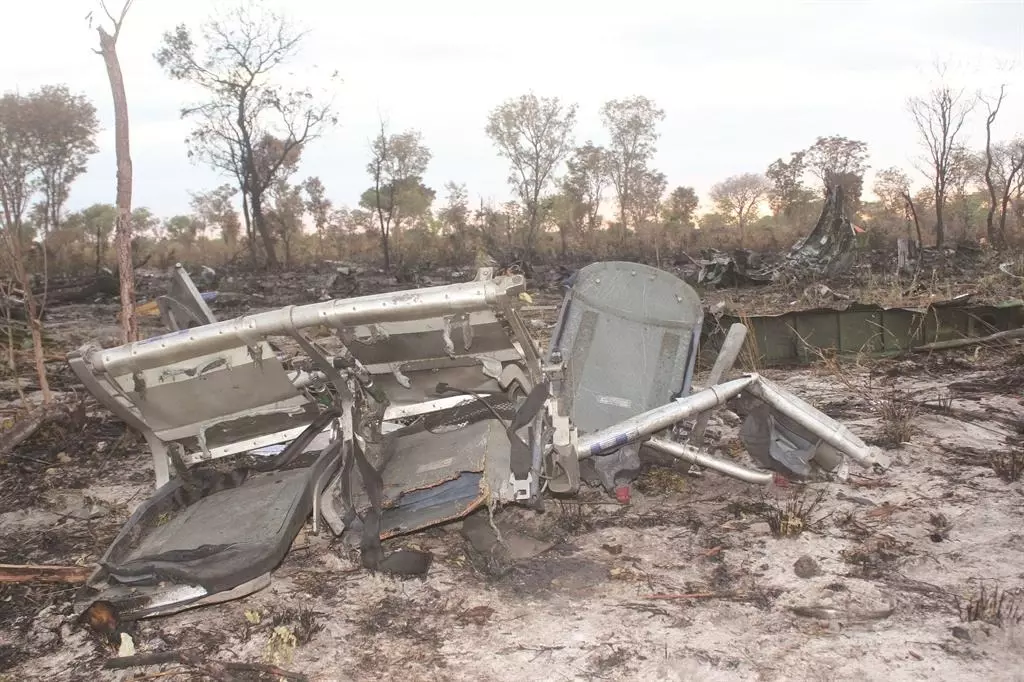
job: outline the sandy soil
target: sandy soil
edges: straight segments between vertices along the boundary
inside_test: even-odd
[[[846,483],[791,484],[761,489],[710,473],[689,477],[683,468],[649,462],[627,506],[591,489],[570,503],[549,503],[544,513],[508,510],[498,517],[546,551],[515,563],[496,566],[474,550],[455,524],[400,540],[433,551],[436,559],[426,579],[398,580],[368,575],[338,542],[302,533],[267,589],[242,600],[137,623],[133,638],[139,653],[190,648],[203,660],[272,661],[315,680],[1009,680],[1024,679],[1024,632],[1004,605],[1002,626],[962,620],[960,612],[983,587],[1018,590],[1024,577],[1024,500],[1020,481],[1008,483],[995,474],[989,456],[1021,452],[1021,371],[1015,358],[939,356],[828,373],[821,368],[764,372],[872,441],[890,442],[892,426],[913,425],[908,443],[887,449],[894,467],[881,476],[856,471]],[[147,455],[108,414],[96,408],[80,416],[72,429],[41,433],[0,466],[0,563],[70,563],[94,561],[153,484]],[[142,672],[100,670],[112,650],[69,621],[71,592],[60,586],[0,584],[0,680],[129,680]],[[824,495],[796,537],[774,537],[767,519],[795,500],[807,503]],[[726,456],[737,456],[735,422],[714,417],[707,438]],[[180,670],[180,665],[143,669],[150,674]],[[281,645],[281,625],[296,639]],[[549,311],[532,327],[542,334]],[[167,679],[205,679],[187,672]],[[74,389],[66,374],[57,388]]]

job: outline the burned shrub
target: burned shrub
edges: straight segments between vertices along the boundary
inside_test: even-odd
[[[982,622],[1001,627],[1008,625],[1015,625],[1024,622],[1024,608],[1021,603],[1019,592],[1002,591],[997,587],[989,592],[983,585],[978,593],[964,602],[957,598],[957,607],[961,622]]]
[[[989,464],[997,476],[1009,484],[1018,481],[1024,473],[1024,449],[1018,448],[1009,451],[990,455],[989,460]]]
[[[914,423],[920,411],[920,405],[906,392],[891,386],[885,393],[878,406],[881,422],[878,441],[879,445],[898,447],[910,440],[917,430]]]
[[[762,493],[761,504],[754,512],[758,517],[767,522],[774,537],[794,537],[800,535],[803,531],[812,529],[828,516],[813,518],[815,512],[821,505],[826,495],[826,491],[820,490],[812,497],[805,493],[796,493],[782,505],[776,500],[767,501]]]

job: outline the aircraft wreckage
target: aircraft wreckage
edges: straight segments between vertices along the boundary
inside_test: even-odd
[[[467,516],[479,508],[540,504],[545,497],[574,495],[586,477],[613,491],[636,475],[642,446],[752,484],[767,484],[777,475],[796,478],[845,476],[848,460],[862,467],[886,469],[882,455],[819,410],[755,373],[728,378],[746,337],[746,327],[733,324],[702,390],[692,386],[703,317],[699,295],[683,281],[656,268],[627,262],[599,262],[579,270],[565,294],[549,348],[543,353],[517,312],[526,281],[521,275],[499,276],[483,267],[470,282],[293,306],[218,322],[183,267],[176,267],[170,293],[156,300],[167,334],[108,349],[89,343],[70,354],[68,362],[91,394],[132,428],[143,434],[152,452],[157,490],[132,515],[75,601],[79,613],[100,600],[114,605],[125,619],[138,619],[239,597],[263,588],[311,515],[314,534],[323,526],[359,550],[365,568],[401,574],[423,572],[422,559],[409,549],[386,553],[382,540]],[[709,412],[730,402],[745,417],[740,436],[758,469],[713,457],[700,448]],[[693,423],[683,443],[673,426]]]

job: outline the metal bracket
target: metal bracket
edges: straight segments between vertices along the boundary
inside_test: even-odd
[[[566,493],[570,494],[578,491],[580,486],[580,476],[579,459],[576,451],[577,431],[571,424],[569,418],[564,415],[553,415],[552,420],[554,428],[553,444],[554,448],[551,457],[553,466],[549,476],[548,487],[552,492],[562,494]]]
[[[534,478],[531,472],[525,479],[517,479],[514,474],[510,474],[509,480],[512,487],[514,501],[529,501],[534,495]]]

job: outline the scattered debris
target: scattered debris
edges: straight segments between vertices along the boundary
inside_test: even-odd
[[[0,433],[0,457],[7,455],[46,424],[56,421],[69,418],[72,412],[66,403],[59,401],[54,401],[43,405],[26,414],[16,421],[8,428]]]
[[[814,275],[832,277],[845,273],[852,267],[856,253],[856,233],[850,221],[846,205],[846,195],[844,187],[837,182],[826,187],[825,202],[820,216],[815,226],[807,236],[795,244],[787,256],[786,269],[788,274]]]
[[[347,547],[358,547],[363,568],[406,577],[426,575],[432,553],[410,547],[386,552],[382,541],[462,518],[465,532],[490,571],[500,575],[519,557],[534,556],[552,545],[500,530],[489,515],[509,504],[538,505],[544,492],[575,495],[584,479],[593,480],[627,504],[643,446],[749,483],[769,484],[774,472],[797,477],[841,471],[847,458],[868,469],[885,470],[887,460],[835,421],[757,373],[728,380],[747,329],[740,325],[717,370],[715,384],[698,391],[691,388],[702,323],[700,299],[683,281],[653,267],[628,262],[598,262],[573,274],[545,358],[515,308],[524,298],[525,277],[481,268],[473,281],[418,289],[414,297],[403,292],[275,309],[238,320],[217,321],[183,267],[175,267],[170,296],[157,298],[168,334],[110,349],[87,343],[68,358],[71,367],[98,400],[145,437],[152,450],[158,491],[138,507],[77,599],[80,611],[99,599],[114,602],[124,618],[146,618],[249,594],[266,586],[310,513],[315,533],[322,518]],[[725,405],[741,394],[758,406],[743,426],[748,449],[763,472],[657,435],[669,426]],[[816,505],[790,504],[775,517],[775,534],[799,535]],[[685,480],[665,469],[649,471],[639,484],[685,491]],[[221,458],[249,451],[243,466],[218,463]],[[639,339],[645,346],[622,353],[623,338]],[[276,344],[288,337],[298,352],[286,355]],[[290,639],[276,629],[281,657]],[[327,327],[331,336],[307,337]]]
[[[794,614],[801,617],[830,621],[839,621],[851,623],[867,622],[887,619],[895,613],[895,606],[887,609],[866,611],[854,611],[822,606],[797,606],[790,609]]]
[[[916,355],[900,363],[864,361],[846,368],[850,387],[818,369],[778,372],[780,382],[836,419],[853,420],[856,433],[876,436],[880,426],[878,375],[894,371],[908,395],[936,394],[952,377],[973,388],[955,391],[956,410],[936,406],[906,447],[902,465],[885,478],[852,472],[841,489],[815,516],[834,510],[844,523],[818,525],[815,535],[792,543],[765,542],[765,523],[751,524],[752,505],[724,511],[748,489],[734,480],[686,478],[683,492],[635,494],[629,507],[596,490],[581,489],[581,498],[549,500],[547,514],[495,507],[494,524],[522,531],[534,516],[557,544],[534,559],[526,559],[501,576],[481,575],[450,526],[384,542],[432,551],[436,559],[427,580],[402,583],[359,570],[358,546],[321,533],[301,552],[290,551],[274,574],[274,592],[129,627],[138,653],[169,650],[194,652],[202,662],[258,660],[275,627],[286,627],[303,647],[297,613],[285,621],[286,603],[315,609],[315,626],[329,625],[330,636],[313,636],[308,650],[296,649],[292,666],[313,679],[384,676],[426,677],[433,666],[454,679],[510,679],[516,675],[544,677],[554,666],[596,676],[587,663],[627,651],[631,662],[602,676],[658,679],[684,673],[699,678],[815,675],[823,666],[838,677],[928,676],[938,666],[944,679],[1016,669],[1017,653],[999,646],[976,652],[949,635],[952,593],[978,575],[1003,575],[1001,562],[1013,561],[1016,493],[997,495],[999,484],[977,466],[989,467],[989,456],[1019,450],[1011,423],[1018,397],[1008,360],[986,348],[979,354]],[[18,447],[0,470],[0,501],[20,532],[7,544],[32,546],[32,557],[8,552],[8,563],[57,564],[95,561],[113,538],[115,524],[149,494],[153,475],[139,458],[146,445],[119,445],[118,433],[82,434],[74,445],[59,443],[44,429]],[[73,665],[88,676],[97,665],[92,641],[72,630],[65,584],[0,584],[0,619],[13,624],[0,639],[0,670],[19,679]],[[274,276],[285,283],[281,296],[269,286],[254,298],[236,281],[231,299],[220,295],[212,308],[222,319],[279,306],[283,296],[300,305],[321,287],[308,277]],[[864,592],[875,587],[895,596],[905,616],[829,639],[828,648],[792,649],[797,640],[884,606]],[[744,451],[735,429],[746,416],[745,406],[730,401],[727,409],[742,416],[726,422],[723,408],[714,413],[707,438],[709,450],[738,465],[758,467]],[[95,521],[74,513],[52,527],[54,510],[68,511],[58,496],[69,488],[103,500],[126,501]],[[309,369],[288,334],[270,339],[287,372]],[[782,596],[777,603],[742,609],[726,601],[754,593],[754,580]],[[823,562],[827,578],[798,579],[792,561],[805,550]],[[738,648],[760,647],[765,660],[756,664],[721,650],[722,622]],[[204,464],[188,461],[191,473],[211,464],[225,472],[237,462],[266,465],[268,454],[250,454]],[[148,677],[212,678],[173,659]],[[969,642],[1002,635],[995,626],[976,621],[958,626]],[[764,639],[800,603],[828,610],[795,617],[790,632]],[[830,559],[857,550],[874,562],[872,571],[838,566]],[[657,633],[691,624],[706,626],[680,645],[670,638],[664,648]],[[643,604],[622,604],[633,592],[659,594],[716,593],[718,598],[632,599]],[[260,613],[253,642],[244,642],[245,610]],[[278,679],[265,671],[228,671],[223,678]],[[682,659],[701,662],[702,670],[681,672],[670,667]],[[90,418],[122,428],[90,401]],[[388,617],[376,604],[389,594],[400,594]],[[621,640],[619,618],[626,619],[638,636]],[[309,330],[310,338],[336,352],[322,330]],[[48,514],[39,531],[21,532],[33,518],[41,519]],[[82,313],[56,310],[55,319],[78,320]],[[59,383],[70,374],[50,363]],[[334,653],[334,640],[349,642],[344,652]],[[850,289],[830,281],[829,288],[856,296]],[[78,321],[77,340],[92,332]],[[644,558],[640,571],[624,555]],[[572,637],[559,627],[571,619]],[[687,434],[687,421],[672,437]],[[955,534],[942,521],[956,520]]]
[[[160,652],[108,659],[102,667],[109,670],[120,670],[137,667],[172,664],[180,664],[185,669],[180,672],[191,673],[219,681],[227,682],[238,678],[238,673],[249,673],[262,674],[297,682],[305,682],[308,678],[304,675],[289,671],[272,664],[224,661],[203,660],[197,652],[172,651],[170,652]]]

